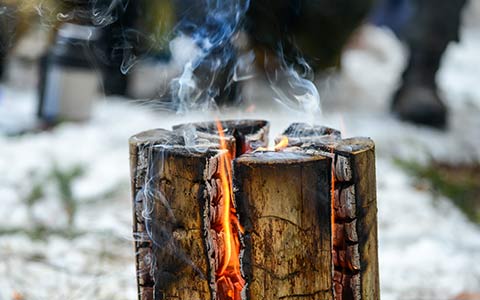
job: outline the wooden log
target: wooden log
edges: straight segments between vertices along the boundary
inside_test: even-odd
[[[154,130],[131,137],[130,143],[133,197],[134,201],[134,219],[135,247],[137,255],[137,277],[140,300],[161,299],[212,299],[212,281],[204,235],[205,230],[204,217],[207,213],[206,203],[208,195],[206,188],[205,173],[210,163],[218,158],[218,151],[206,151],[198,152],[184,147],[183,137],[178,136],[177,133],[163,130]]]
[[[335,193],[335,216],[334,257],[334,263],[336,274],[334,282],[337,300],[380,299],[379,279],[377,230],[377,213],[375,167],[375,150],[374,143],[368,138],[355,138],[340,141],[335,146],[336,159],[335,172],[338,189]]]
[[[167,142],[168,139],[174,144],[181,143],[181,139],[168,131],[161,129],[157,129],[141,133],[133,137],[129,140],[130,152],[131,187],[133,203],[133,232],[135,241],[134,243],[136,256],[137,284],[139,299],[153,299],[154,291],[153,266],[154,268],[153,244],[148,235],[145,224],[144,212],[144,208],[147,204],[144,198],[145,192],[144,188],[149,167],[149,159],[151,147],[156,143]]]
[[[131,173],[134,204],[133,228],[135,239],[138,291],[141,300],[160,299],[216,299],[219,294],[228,290],[219,290],[215,272],[223,260],[224,233],[218,228],[225,199],[222,194],[222,184],[219,180],[219,161],[227,158],[227,152],[219,150],[220,138],[215,122],[175,126],[174,132],[161,129],[148,131],[130,138]],[[229,164],[238,151],[244,151],[243,147],[258,144],[263,145],[267,143],[268,122],[244,120],[239,122],[233,121],[222,121],[226,133],[223,138],[230,156],[228,156]],[[238,284],[235,279],[223,277],[233,285]]]
[[[258,152],[245,154],[247,148],[267,144],[268,123],[244,123],[238,128],[229,121],[224,121],[227,151],[219,150],[219,138],[215,122],[189,125],[197,136],[192,140],[185,127],[177,126],[174,131],[154,130],[131,137],[130,144],[132,187],[134,203],[134,228],[139,300],[168,299],[255,300],[260,299],[319,299],[336,300],[379,299],[375,176],[374,145],[371,140],[362,138],[341,140],[337,131],[316,126],[302,130],[300,123],[287,133],[300,135],[301,139],[293,140],[296,145],[281,152]],[[234,181],[235,199],[228,200],[233,229],[230,235],[241,248],[240,258],[234,259],[241,262],[241,273],[219,275],[218,271],[225,261],[225,232],[221,225],[222,212],[228,211],[221,170],[234,156],[234,173],[227,176]],[[204,142],[198,144],[198,137],[204,138]],[[237,225],[237,211],[241,226]],[[246,289],[241,289],[246,279]]]
[[[246,295],[248,300],[279,299],[292,299],[299,300],[320,299],[324,300],[333,299],[332,259],[331,244],[330,191],[331,159],[320,156],[314,157],[302,154],[282,152],[275,153],[269,152],[244,155],[234,161],[234,186],[237,190],[235,196],[240,222],[244,229],[243,240],[245,247],[242,262],[244,275],[247,281]]]
[[[335,159],[334,170],[335,178],[332,184],[335,188],[333,211],[334,229],[332,254],[335,271],[334,280],[335,300],[341,300],[380,299],[377,230],[377,213],[375,167],[375,149],[373,141],[367,138],[356,138],[341,140],[339,132],[328,128],[297,123],[289,127],[283,134],[289,138],[289,146],[294,146],[298,148],[295,152],[304,152],[313,155],[333,155]]]

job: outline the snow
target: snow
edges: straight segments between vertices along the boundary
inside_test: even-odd
[[[379,228],[379,253],[382,295],[382,299],[448,299],[465,291],[478,291],[480,286],[480,269],[476,263],[480,257],[480,250],[479,228],[475,225],[469,223],[464,216],[445,198],[434,198],[424,191],[417,190],[412,186],[409,178],[390,163],[380,160],[377,173],[389,176],[380,176],[378,184]]]
[[[156,127],[169,128],[174,124],[196,120],[212,119],[214,115],[207,114],[180,116],[151,111],[146,107],[120,99],[98,99],[92,121],[82,124],[64,124],[51,131],[10,136],[14,131],[34,125],[35,93],[30,89],[21,90],[3,85],[0,89],[0,197],[0,231],[15,230],[15,233],[0,234],[0,300],[11,299],[16,292],[26,299],[136,299],[136,286],[131,227],[131,210],[129,182],[128,138],[135,133]],[[422,299],[451,299],[463,292],[480,293],[480,228],[472,223],[447,199],[415,187],[413,179],[393,163],[392,158],[414,159],[422,163],[431,158],[454,163],[480,162],[480,81],[480,58],[477,54],[480,49],[479,32],[465,30],[461,44],[450,46],[439,76],[440,86],[452,110],[450,129],[446,133],[397,121],[389,115],[387,100],[398,83],[399,75],[405,61],[405,51],[389,31],[367,27],[361,44],[345,53],[345,69],[321,88],[323,104],[326,108],[322,117],[316,116],[317,122],[340,129],[348,136],[371,136],[377,144],[377,173],[379,221],[379,252],[382,300]],[[77,204],[72,237],[58,234],[35,237],[30,233],[39,225],[66,232],[68,216],[51,172],[53,168],[66,172],[80,166],[85,172],[72,182],[72,191]],[[299,116],[291,112],[273,112],[264,108],[272,105],[258,103],[259,111],[253,113],[233,111],[226,113],[224,117],[265,117],[272,121],[273,132],[280,132],[288,123],[299,120]],[[35,184],[43,185],[43,195],[29,208],[25,200]],[[247,95],[260,99],[264,92],[258,86],[260,80],[255,80],[257,85],[245,88]]]

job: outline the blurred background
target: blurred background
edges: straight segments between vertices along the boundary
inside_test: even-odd
[[[135,133],[157,127],[168,128],[178,123],[219,118],[264,118],[271,121],[273,134],[281,132],[290,122],[307,121],[341,129],[344,137],[367,136],[375,139],[377,150],[377,183],[379,214],[379,252],[382,300],[419,299],[480,300],[480,71],[480,0],[447,0],[229,0],[0,0],[0,299],[136,299],[136,290],[129,183],[128,138]]]

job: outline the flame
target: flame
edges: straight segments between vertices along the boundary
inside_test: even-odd
[[[276,145],[275,144],[274,150],[276,151],[280,151],[288,147],[289,142],[288,137],[284,136],[283,136],[280,142]]]
[[[238,232],[243,232],[243,228],[240,225],[236,214],[236,210],[233,204],[232,185],[232,176],[231,163],[232,159],[227,147],[224,133],[221,122],[217,120],[217,127],[220,138],[220,146],[221,150],[226,150],[224,155],[222,155],[219,163],[220,177],[223,190],[223,196],[224,204],[222,214],[222,230],[224,241],[224,255],[223,260],[216,271],[217,291],[217,300],[241,300],[241,292],[245,284],[245,280],[241,276],[239,255],[240,251],[240,244]]]
[[[265,151],[277,152],[281,151],[288,147],[289,143],[289,140],[287,136],[282,136],[281,140],[272,148],[273,147],[259,147],[253,152],[263,152],[261,151],[267,152]]]

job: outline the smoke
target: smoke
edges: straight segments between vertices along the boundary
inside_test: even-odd
[[[185,18],[181,20],[178,26],[180,34],[178,38],[172,41],[171,46],[172,54],[177,50],[184,51],[177,47],[178,39],[184,40],[187,36],[197,47],[183,47],[192,50],[184,64],[181,74],[171,82],[170,88],[173,105],[180,114],[192,110],[210,110],[218,108],[218,104],[223,102],[222,93],[231,88],[238,82],[246,81],[255,77],[256,71],[254,66],[256,59],[254,50],[250,48],[240,53],[234,45],[233,39],[237,39],[242,33],[242,27],[249,5],[249,1],[231,0],[227,1],[213,0],[196,1],[201,4],[193,8],[205,7],[203,16],[187,14]],[[318,91],[313,81],[314,75],[312,70],[303,57],[299,54],[294,65],[288,64],[284,56],[283,50],[280,46],[279,49],[273,49],[277,54],[275,59],[279,61],[273,71],[265,71],[271,89],[273,93],[272,99],[292,111],[306,113],[313,118],[321,113],[320,98]],[[230,90],[230,94],[225,95],[231,103],[235,94]]]
[[[173,24],[164,26],[168,33],[162,38],[172,40],[166,44],[171,54],[171,62],[178,72],[173,79],[169,77],[166,91],[162,91],[153,105],[156,109],[174,111],[181,114],[193,111],[216,111],[224,104],[234,104],[242,98],[238,95],[239,85],[258,76],[258,59],[253,45],[248,45],[243,49],[239,49],[238,40],[246,36],[244,26],[250,6],[250,0],[189,0],[171,1],[170,5]],[[142,29],[137,23],[147,22],[149,11],[142,11],[147,1],[127,0],[92,0],[74,1],[67,5],[69,1],[35,0],[33,1],[18,1],[16,6],[0,6],[0,16],[10,14],[12,10],[25,16],[34,15],[45,26],[56,27],[59,22],[70,22],[80,18],[89,21],[92,25],[105,30],[109,45],[105,52],[101,45],[94,52],[101,68],[103,65],[114,66],[123,74],[128,74],[138,61],[159,49],[154,46],[163,42],[155,35]],[[264,71],[271,91],[271,100],[292,111],[318,116],[321,111],[319,94],[313,82],[313,71],[299,52],[294,63],[286,59],[281,46],[271,51],[276,61],[274,70]],[[267,99],[252,99],[262,101]],[[157,18],[162,15],[154,14]]]
[[[313,81],[314,77],[313,71],[303,58],[298,58],[299,62],[298,66],[299,66],[303,69],[301,73],[294,66],[290,66],[283,60],[279,69],[274,70],[273,74],[267,73],[267,76],[271,87],[275,95],[274,100],[288,108],[295,111],[305,112],[311,114],[321,114],[320,95]]]
[[[242,21],[249,6],[249,0],[193,0],[190,10],[185,11],[177,27],[179,37],[171,42],[171,49],[174,50],[178,39],[190,38],[196,46],[190,54],[179,77],[172,80],[170,87],[170,94],[177,112],[183,113],[193,109],[198,110],[210,110],[216,108],[218,99],[231,85],[232,74],[228,68],[234,63],[235,50],[232,44],[232,39],[239,30]]]

